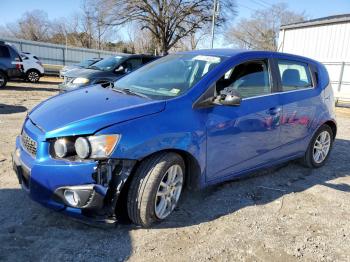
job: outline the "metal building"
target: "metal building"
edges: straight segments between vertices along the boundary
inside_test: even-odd
[[[321,62],[327,67],[331,80],[336,98],[343,100],[350,100],[350,14],[332,16],[286,25],[282,25],[280,29],[278,51],[282,52],[300,55],[312,58]]]

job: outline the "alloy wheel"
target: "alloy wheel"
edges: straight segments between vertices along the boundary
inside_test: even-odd
[[[164,219],[173,211],[177,204],[182,190],[183,184],[183,171],[180,165],[175,164],[170,167],[164,175],[161,181],[156,194],[155,205],[155,212],[156,216],[160,219]]]
[[[38,82],[40,78],[40,77],[38,73],[34,71],[30,71],[32,72],[29,72],[28,76],[28,80],[31,82]]]
[[[314,161],[318,164],[322,163],[326,158],[329,152],[331,144],[331,137],[328,131],[322,131],[318,136],[315,141],[313,151],[313,157]]]
[[[4,76],[1,74],[0,75],[0,86],[2,86],[4,84],[5,80]]]

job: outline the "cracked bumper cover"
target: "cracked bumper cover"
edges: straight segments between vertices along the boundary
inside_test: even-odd
[[[103,162],[97,161],[68,162],[63,160],[47,159],[41,161],[35,159],[22,148],[18,138],[16,144],[16,149],[12,156],[13,162],[13,168],[23,189],[27,192],[32,199],[47,207],[67,214],[76,218],[87,220],[91,222],[106,222],[111,223],[116,222],[115,208],[121,191],[137,160],[126,160],[110,159]],[[78,206],[74,207],[69,205],[65,198],[64,194],[65,190],[70,190],[79,194],[80,202]]]

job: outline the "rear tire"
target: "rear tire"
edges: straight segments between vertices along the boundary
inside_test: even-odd
[[[147,227],[155,222],[163,220],[171,214],[177,204],[183,188],[185,171],[185,165],[181,156],[175,153],[170,152],[168,153],[160,153],[150,157],[141,162],[131,182],[127,199],[127,208],[129,217],[135,224]]]
[[[26,74],[26,78],[29,82],[34,83],[35,83],[39,82],[40,78],[40,74],[37,70],[33,69],[29,69],[31,70],[28,70]]]
[[[334,138],[332,128],[325,124],[319,128],[313,137],[310,142],[307,150],[303,159],[302,158],[303,163],[306,167],[313,168],[318,168],[324,165],[330,154],[333,144]]]
[[[0,88],[2,88],[6,86],[8,79],[7,81],[7,77],[5,73],[1,71],[0,72]]]

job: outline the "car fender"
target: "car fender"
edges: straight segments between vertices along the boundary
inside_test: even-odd
[[[112,153],[111,158],[120,159],[129,159],[141,161],[145,158],[155,153],[162,151],[175,151],[182,152],[186,155],[190,156],[198,167],[198,173],[202,180],[200,184],[204,183],[206,159],[206,143],[205,120],[205,115],[200,112],[194,111],[190,115],[185,109],[171,108],[167,106],[166,110],[160,113],[146,116],[114,125],[101,130],[96,134],[120,134],[121,136],[119,143]],[[181,122],[192,123],[180,125]],[[181,112],[182,110],[186,111],[187,115]]]

